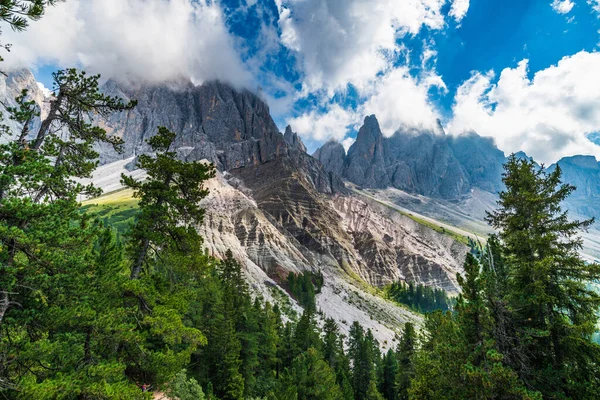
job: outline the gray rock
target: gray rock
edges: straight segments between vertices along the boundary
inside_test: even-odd
[[[356,140],[349,149],[346,159],[345,177],[360,186],[376,188],[385,188],[390,184],[390,180],[386,170],[386,161],[384,144],[384,139],[377,120],[375,116],[371,115],[366,117],[363,124],[358,133]]]
[[[289,146],[294,149],[304,152],[306,152],[306,148],[305,146],[299,137],[296,132],[292,132],[291,126],[288,125],[285,130],[284,137],[284,139]]]
[[[134,88],[121,85],[113,81],[108,81],[104,88],[105,92],[128,99],[138,99],[138,106],[126,113],[113,114],[105,122],[112,134],[121,136],[125,142],[125,150],[122,156],[103,148],[101,161],[106,162],[150,151],[144,140],[155,134],[158,126],[164,126],[178,134],[175,143],[176,148],[185,148],[184,154],[187,159],[207,159],[223,170],[242,167],[249,164],[262,163],[287,152],[288,147],[269,114],[269,109],[263,101],[248,91],[237,91],[228,85],[218,82],[210,82],[200,86],[195,86],[190,82],[179,82],[157,85],[144,85]]]
[[[559,165],[562,173],[562,182],[568,183],[575,186],[576,190],[566,199],[565,204],[573,216],[581,219],[588,218],[600,219],[600,165],[594,156],[585,156],[579,155],[563,158],[556,163],[547,168],[549,172],[555,170],[556,166]]]
[[[124,154],[118,154],[108,148],[100,148],[101,161],[105,163],[151,151],[144,141],[156,133],[159,126],[164,126],[177,133],[174,145],[179,158],[190,161],[207,159],[222,171],[229,171],[249,167],[257,167],[282,160],[284,165],[292,166],[321,193],[345,192],[344,185],[340,178],[326,171],[318,161],[306,154],[306,148],[296,133],[288,126],[284,134],[280,133],[269,113],[268,106],[257,96],[246,90],[239,91],[226,84],[216,81],[197,86],[186,80],[167,84],[129,87],[109,80],[104,87],[104,92],[127,99],[136,99],[139,105],[125,113],[113,114],[103,123],[111,134],[121,136],[125,142]]]
[[[330,140],[317,150],[315,152],[312,156],[321,162],[326,170],[338,176],[342,177],[344,173],[344,168],[346,153],[342,144],[334,140]]]
[[[503,171],[503,165],[506,160],[505,153],[498,149],[492,138],[482,137],[473,132],[454,137],[448,137],[449,143],[454,155],[463,167],[468,177],[470,185],[494,193],[503,190],[504,186],[501,179]]]
[[[492,139],[480,137],[475,132],[455,137],[445,135],[439,119],[434,130],[422,130],[411,128],[401,128],[388,138],[382,135],[376,117],[372,115],[367,117],[347,155],[343,158],[343,150],[339,144],[328,142],[315,152],[314,156],[322,162],[326,169],[360,186],[368,188],[385,188],[390,186],[412,193],[447,199],[456,199],[468,193],[473,187],[494,193],[503,189],[501,178],[503,164],[506,160],[503,152],[498,149]]]

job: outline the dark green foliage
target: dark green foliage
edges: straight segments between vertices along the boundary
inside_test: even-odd
[[[409,398],[408,393],[409,388],[414,375],[414,356],[416,351],[417,337],[413,323],[407,322],[404,327],[399,343],[396,350],[396,356],[398,364],[398,372],[396,376],[396,398],[399,400],[405,400]]]
[[[516,354],[511,357],[512,366],[523,380],[547,396],[578,398],[596,398],[600,396],[598,376],[598,362],[600,358],[600,347],[590,340],[596,329],[600,296],[586,285],[600,280],[600,265],[587,263],[578,256],[583,240],[577,235],[594,221],[572,221],[561,207],[561,202],[575,190],[574,186],[561,182],[561,171],[559,167],[551,172],[537,167],[532,160],[518,159],[513,154],[506,165],[503,180],[507,189],[500,194],[499,209],[488,215],[488,222],[499,231],[500,251],[504,263],[501,280],[506,287],[504,295],[500,294],[500,301],[504,304],[514,331],[515,341],[513,349],[523,355],[518,362]]]
[[[373,398],[378,396],[377,387],[377,379],[376,368],[380,361],[380,356],[379,345],[373,337],[370,330],[365,332],[361,325],[355,321],[352,325],[349,333],[348,354],[351,361],[352,371],[352,385],[354,392],[355,399],[360,400]]]
[[[287,282],[290,292],[302,307],[311,312],[316,312],[316,304],[315,295],[319,293],[324,283],[322,274],[320,271],[316,273],[305,271],[298,275],[294,273],[290,272],[287,278]]]
[[[74,70],[55,72],[55,92],[50,101],[50,112],[36,132],[31,130],[33,120],[39,116],[38,108],[25,91],[16,99],[18,107],[8,108],[9,117],[23,127],[0,146],[0,293],[0,389],[12,396],[27,398],[42,391],[48,398],[75,393],[100,398],[117,390],[134,398],[139,396],[123,373],[126,365],[118,362],[119,354],[111,345],[125,339],[130,326],[123,316],[120,286],[123,282],[121,249],[110,233],[105,231],[100,223],[79,212],[78,195],[98,193],[93,187],[80,185],[72,177],[88,177],[97,162],[93,146],[100,141],[118,146],[118,141],[107,137],[105,131],[89,122],[89,114],[96,113],[105,114],[130,108],[134,104],[124,104],[119,100],[102,95],[98,90],[98,76],[87,76]],[[3,127],[2,134],[8,134],[8,127]]]
[[[598,367],[600,359],[600,348],[592,339],[596,329],[600,296],[589,288],[589,282],[597,282],[600,277],[600,266],[583,262],[578,253],[582,245],[577,233],[588,226],[592,221],[571,221],[559,205],[575,188],[561,182],[559,167],[550,173],[530,160],[521,160],[511,155],[505,167],[504,182],[507,190],[500,194],[499,209],[488,216],[489,223],[498,230],[498,236],[492,236],[484,248],[466,256],[464,276],[457,277],[462,290],[455,308],[455,314],[436,312],[427,316],[420,350],[414,356],[415,376],[408,391],[411,399],[595,399],[599,397]]]
[[[131,279],[137,279],[144,265],[148,263],[149,258],[153,258],[159,249],[170,248],[184,252],[200,252],[200,241],[194,227],[201,222],[205,211],[197,204],[208,192],[202,186],[202,182],[214,175],[214,169],[212,165],[199,162],[187,163],[176,159],[176,153],[170,149],[176,134],[163,127],[158,127],[158,133],[146,141],[157,154],[153,156],[143,154],[138,157],[138,166],[147,171],[148,179],[141,183],[128,176],[122,174],[122,182],[125,186],[134,189],[134,197],[141,199],[139,203],[140,214],[130,233],[130,249],[132,256]]]
[[[203,400],[206,398],[202,389],[202,388],[194,378],[188,378],[185,370],[183,370],[178,373],[170,384],[167,392],[170,398],[176,398],[180,400]]]
[[[271,398],[280,400],[297,399],[343,400],[342,393],[337,383],[335,374],[331,368],[324,360],[320,352],[313,348],[309,348],[294,359],[291,367],[284,374],[280,382],[280,386],[277,391],[272,394]]]
[[[397,376],[399,372],[398,364],[398,360],[396,354],[390,349],[384,356],[382,362],[382,372],[380,382],[380,391],[383,396],[386,400],[395,400],[398,398],[397,393],[397,387],[396,382]]]
[[[408,306],[416,311],[425,313],[436,310],[440,310],[444,311],[452,308],[453,301],[443,289],[434,288],[420,284],[415,285],[413,282],[406,283],[399,281],[390,285],[387,291],[388,296],[393,300],[397,302]]]

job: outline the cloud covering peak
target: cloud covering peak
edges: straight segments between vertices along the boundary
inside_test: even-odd
[[[70,0],[48,9],[42,20],[32,22],[26,32],[4,31],[5,41],[13,44],[12,51],[5,61],[8,67],[36,67],[51,64],[59,66],[79,66],[95,73],[100,73],[107,77],[156,82],[184,77],[200,82],[211,79],[224,79],[238,85],[249,84],[252,80],[251,74],[245,69],[234,46],[234,42],[226,27],[222,10],[217,3],[204,0],[152,0]]]

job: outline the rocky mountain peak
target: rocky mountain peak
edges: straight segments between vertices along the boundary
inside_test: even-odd
[[[213,163],[221,171],[231,171],[244,168],[255,168],[274,162],[297,166],[299,173],[319,191],[327,193],[343,191],[344,187],[339,177],[327,173],[319,162],[306,154],[304,144],[290,126],[282,135],[270,115],[268,105],[258,96],[247,90],[239,90],[223,82],[212,81],[196,86],[189,82],[172,82],[155,85],[128,86],[112,81],[105,84],[104,91],[110,94],[138,101],[138,105],[130,111],[111,115],[103,124],[110,134],[122,137],[125,143],[124,154],[117,154],[109,148],[98,149],[104,164],[150,151],[145,140],[156,133],[159,126],[164,126],[177,134],[174,145],[180,159],[192,161],[205,159]]]
[[[345,171],[347,179],[361,186],[374,187],[384,187],[388,186],[390,182],[385,169],[385,149],[383,144],[384,138],[375,115],[365,117],[363,126],[359,130],[356,140],[349,149],[346,160],[347,167]]]
[[[594,156],[588,155],[577,155],[575,156],[565,157],[558,161],[558,164],[562,167],[566,165],[570,165],[581,168],[593,170],[600,170],[600,166],[597,160]]]
[[[341,177],[344,175],[345,161],[346,153],[342,144],[335,140],[330,140],[323,145],[323,146],[316,150],[312,156],[321,162],[326,170]]]
[[[290,145],[291,148],[296,149],[303,152],[306,152],[306,148],[302,141],[296,132],[293,132],[291,126],[289,125],[285,128],[284,139],[288,145]]]
[[[517,159],[530,160],[531,160],[531,157],[526,154],[526,153],[522,151],[519,151],[515,153],[514,154]]]
[[[440,119],[438,118],[437,117],[435,126],[434,131],[435,134],[444,136],[446,134]]]
[[[383,135],[380,128],[378,121],[375,115],[370,115],[365,117],[363,125],[360,129],[357,136],[355,144],[368,143],[380,143],[383,139]]]

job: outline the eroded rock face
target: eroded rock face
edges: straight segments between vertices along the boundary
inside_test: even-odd
[[[345,177],[352,182],[365,187],[383,188],[388,186],[390,182],[386,169],[386,158],[384,144],[384,138],[379,126],[376,116],[372,115],[365,118],[363,126],[359,130],[356,140],[350,148],[347,155],[346,160]]]
[[[284,135],[284,139],[286,142],[290,147],[290,148],[298,150],[302,152],[306,152],[306,148],[296,132],[293,132],[291,127],[292,126],[288,125],[285,130]]]
[[[20,132],[21,128],[20,124],[8,118],[6,107],[16,107],[17,105],[15,98],[21,95],[22,90],[27,90],[28,100],[34,100],[40,107],[41,118],[45,118],[48,111],[48,106],[45,101],[46,95],[37,83],[32,73],[27,69],[19,69],[6,72],[6,75],[0,73],[0,110],[4,117],[0,123],[7,125],[12,133]],[[29,127],[30,134],[27,138],[32,139],[31,134],[35,133],[39,129],[41,122],[39,117],[33,120]],[[0,136],[0,141],[7,139]]]
[[[252,178],[248,180],[254,188],[247,187],[240,177],[245,168],[233,174],[219,174],[207,183],[209,194],[200,204],[207,210],[204,222],[199,230],[210,253],[218,257],[223,257],[227,249],[231,249],[237,259],[244,263],[250,287],[271,302],[278,284],[286,279],[289,272],[298,272],[306,270],[321,271],[325,277],[323,290],[317,297],[318,308],[326,315],[335,319],[343,332],[347,333],[353,321],[357,320],[366,327],[370,328],[380,342],[392,346],[399,328],[407,321],[419,322],[419,318],[410,312],[366,292],[349,277],[360,262],[351,244],[351,235],[344,231],[339,214],[331,206],[330,197],[304,188],[309,182],[296,180],[293,176],[281,177],[281,201],[276,201],[275,186],[257,186]],[[340,243],[326,236],[336,231]],[[341,257],[336,248],[341,246],[346,257]],[[330,230],[322,233],[322,227],[332,225]],[[272,169],[281,167],[275,164]],[[245,171],[252,174],[257,171]]]
[[[415,319],[410,313],[364,291],[359,281],[365,281],[374,285],[383,285],[399,279],[404,279],[444,288],[452,292],[457,291],[456,272],[462,271],[461,267],[467,248],[460,244],[378,204],[347,194],[329,195],[317,192],[305,177],[276,160],[262,165],[240,168],[216,177],[208,183],[209,196],[201,202],[208,212],[200,231],[210,252],[218,257],[231,248],[235,256],[246,263],[251,285],[269,299],[269,285],[276,285],[284,280],[289,272],[308,270],[324,272],[325,286],[317,299],[318,306],[326,315],[334,318],[346,333],[352,321],[357,320],[371,328],[378,340],[392,342],[396,330],[403,322]],[[274,174],[276,179],[264,181],[263,177]]]
[[[345,161],[346,153],[344,148],[341,143],[333,140],[330,140],[317,150],[312,156],[321,162],[326,170],[340,177],[344,176]]]
[[[333,144],[327,143],[315,152],[315,156],[322,161],[327,169],[362,187],[378,189],[392,187],[412,193],[445,199],[456,199],[468,193],[473,188],[477,188],[495,193],[502,189],[501,174],[505,158],[503,152],[497,149],[492,139],[480,137],[474,133],[453,137],[445,135],[440,123],[433,131],[404,128],[400,129],[388,138],[383,136],[374,115],[367,117],[357,136],[356,141],[350,148],[346,156],[340,162],[340,152]]]
[[[462,264],[468,248],[450,237],[436,232],[414,221],[407,217],[376,202],[354,196],[335,196],[334,206],[342,218],[345,229],[353,238],[353,245],[369,271],[370,278],[376,285],[385,285],[398,279],[442,288],[450,292],[457,292],[459,287],[456,281],[456,273],[462,271]]]

